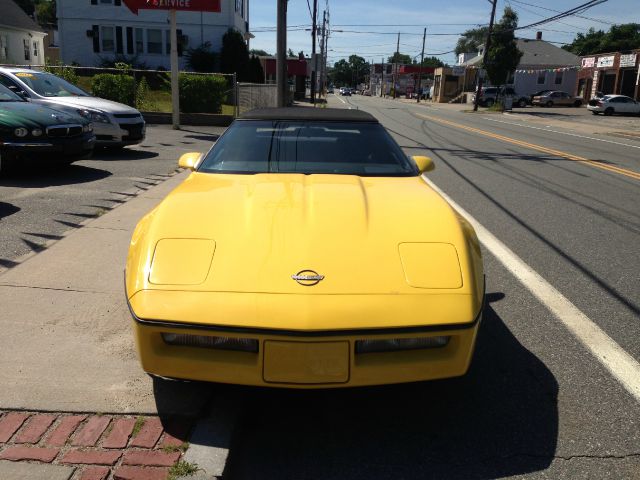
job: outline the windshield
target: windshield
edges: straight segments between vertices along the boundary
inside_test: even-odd
[[[26,101],[13,92],[8,88],[0,83],[0,101],[3,102],[11,102]]]
[[[47,97],[89,96],[85,91],[61,78],[49,73],[43,72],[37,72],[17,72],[13,74],[27,85],[34,91],[40,95]]]
[[[201,164],[197,171],[212,173],[292,173],[315,174],[337,174],[367,176],[418,176],[417,169],[383,127],[376,123],[301,121],[247,121],[241,120],[234,123],[213,147]]]

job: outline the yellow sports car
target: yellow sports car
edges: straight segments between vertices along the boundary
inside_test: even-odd
[[[207,154],[185,154],[178,164],[194,172],[139,223],[132,237],[126,268],[126,295],[134,320],[135,338],[144,371],[163,377],[252,385],[300,388],[343,387],[418,381],[464,375],[470,364],[483,307],[484,279],[480,248],[474,230],[420,176],[434,167],[429,157],[408,157],[373,116],[357,110],[293,108],[255,110],[236,120]]]

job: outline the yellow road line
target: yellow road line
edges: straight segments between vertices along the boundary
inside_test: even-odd
[[[415,115],[421,118],[483,135],[492,138],[538,151],[584,164],[596,168],[623,175],[640,181],[640,173],[635,171],[593,160],[546,147],[526,142],[509,137],[453,122],[439,118],[416,113]]]

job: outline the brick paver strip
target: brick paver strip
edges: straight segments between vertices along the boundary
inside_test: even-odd
[[[0,420],[0,443],[5,443],[9,441],[13,435],[22,425],[25,421],[30,415],[28,414],[17,412],[10,412],[3,416]]]
[[[148,467],[141,467],[124,466],[117,468],[114,474],[114,480],[166,480],[168,475],[168,468]]]
[[[180,452],[147,451],[130,451],[125,452],[123,459],[122,465],[155,466],[163,466],[170,467],[180,458]]]
[[[155,417],[145,418],[145,422],[140,431],[132,440],[130,445],[134,447],[153,448],[163,431],[163,427],[159,419]]]
[[[192,425],[192,420],[181,418],[175,418],[168,423],[165,428],[165,433],[160,443],[160,447],[171,446],[179,446],[188,441],[188,435]]]
[[[31,417],[25,424],[14,440],[15,443],[38,443],[41,438],[58,416],[49,414],[38,414]]]
[[[55,448],[43,448],[17,445],[15,446],[10,446],[0,453],[0,460],[9,460],[13,461],[32,460],[48,463],[52,462],[59,453],[59,449]]]
[[[133,418],[122,418],[115,421],[111,431],[102,443],[102,447],[107,448],[124,448],[127,444],[134,427],[136,420]]]
[[[74,464],[103,465],[114,465],[122,454],[118,451],[99,451],[93,450],[89,451],[75,450],[71,450],[64,454],[59,463]]]
[[[110,472],[110,467],[95,466],[91,466],[93,467],[88,467],[83,470],[78,480],[105,480]]]
[[[111,420],[111,417],[99,416],[92,416],[87,421],[80,429],[73,438],[72,443],[73,446],[94,446],[102,434],[106,429]]]
[[[76,430],[77,426],[86,418],[86,415],[74,415],[72,416],[66,416],[62,418],[58,426],[54,429],[52,433],[47,436],[44,443],[51,446],[64,446],[72,433]]]

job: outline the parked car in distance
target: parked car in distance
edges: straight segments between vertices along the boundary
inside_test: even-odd
[[[53,74],[35,70],[16,68],[0,68],[0,83],[31,102],[44,105],[71,113],[77,113],[84,116],[93,123],[96,136],[96,145],[101,146],[119,148],[129,145],[139,144],[144,140],[146,128],[144,119],[138,110],[127,105],[92,96],[80,88]]]
[[[595,115],[601,113],[608,116],[615,114],[640,114],[640,103],[627,96],[621,95],[606,95],[600,98],[593,98],[588,102],[587,109]]]
[[[160,377],[284,388],[338,388],[432,380],[465,375],[471,362],[484,306],[484,270],[479,242],[472,226],[426,183],[422,175],[435,168],[430,158],[422,156],[408,157],[376,118],[361,110],[338,109],[283,108],[253,110],[236,119],[206,155],[194,151],[180,157],[179,166],[190,171],[190,176],[138,223],[131,240],[125,272],[125,292],[132,316],[137,348],[143,370]],[[208,205],[216,214],[205,213],[201,205]]]
[[[83,117],[29,102],[0,84],[0,172],[6,171],[33,163],[67,165],[73,162],[90,156],[94,148],[95,137],[91,123]]]
[[[553,90],[534,97],[533,96],[532,105],[551,107],[556,106],[569,106],[578,107],[582,106],[583,101],[581,97],[572,96],[566,92]]]
[[[507,87],[482,87],[481,94],[478,104],[484,107],[490,107],[495,103],[496,99],[502,102],[505,96],[511,96],[513,101],[512,105],[523,108],[527,106],[528,102],[528,97],[518,94],[513,87],[505,86]],[[472,96],[472,102],[475,103],[475,93]]]
[[[534,93],[529,96],[529,104],[533,105],[533,98],[537,96],[541,96],[547,93],[553,91],[551,90],[542,90]]]
[[[327,93],[330,94],[334,94],[335,92],[334,93],[334,88],[333,86],[329,86],[327,89]]]

